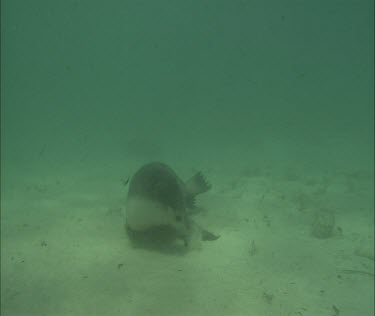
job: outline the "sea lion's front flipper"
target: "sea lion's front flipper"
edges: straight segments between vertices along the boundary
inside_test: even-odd
[[[190,249],[201,249],[202,245],[201,243],[204,241],[210,241],[217,240],[220,236],[214,234],[204,229],[202,229],[197,225],[196,224],[194,228],[191,232],[189,236],[185,239],[184,240],[185,246],[189,248]]]
[[[216,240],[221,237],[219,236],[221,235],[216,235],[207,230],[203,228],[193,220],[191,218],[189,221],[190,231],[189,238],[190,236],[190,241],[194,241],[195,239],[195,242],[204,241],[212,241]]]
[[[211,241],[216,240],[221,237],[219,236],[221,235],[216,235],[206,230],[202,229],[201,232],[201,237],[203,241]]]

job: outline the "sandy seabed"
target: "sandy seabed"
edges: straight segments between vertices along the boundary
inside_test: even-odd
[[[203,210],[194,217],[199,224],[221,236],[218,240],[203,242],[197,248],[184,253],[177,250],[159,251],[132,247],[123,229],[123,215],[126,190],[121,180],[135,171],[136,162],[114,166],[104,171],[68,168],[62,173],[15,174],[2,179],[1,222],[1,310],[3,316],[136,315],[231,315],[272,316],[283,315],[372,316],[374,312],[373,190],[373,174],[365,172],[334,172],[310,173],[294,169],[277,170],[267,167],[234,170],[213,166],[202,169],[213,186],[211,191],[199,197],[198,202]],[[318,238],[313,234],[316,212],[322,208],[334,214],[334,228],[329,238]],[[192,174],[191,166],[180,166],[175,170],[184,176]]]

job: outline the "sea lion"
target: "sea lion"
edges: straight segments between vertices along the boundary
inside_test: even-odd
[[[180,239],[184,241],[185,246],[188,246],[192,236],[198,232],[201,240],[214,240],[220,237],[201,228],[192,221],[190,211],[195,208],[195,199],[196,195],[203,193],[211,188],[200,171],[186,182],[183,182],[171,168],[165,164],[158,162],[152,162],[141,167],[130,180],[125,209],[125,226],[130,239],[135,242],[140,241],[144,243],[163,244]]]

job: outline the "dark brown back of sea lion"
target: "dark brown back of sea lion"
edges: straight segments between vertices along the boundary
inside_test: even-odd
[[[166,206],[171,208],[175,211],[180,211],[185,210],[185,196],[184,185],[173,170],[165,164],[157,162],[153,162],[143,166],[134,175],[129,185],[128,197],[137,196],[156,201]]]

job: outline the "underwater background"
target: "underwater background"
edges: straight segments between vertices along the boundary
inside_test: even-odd
[[[368,315],[374,315],[374,91],[373,0],[336,0],[323,1],[273,0],[112,1],[80,0],[48,1],[2,0],[1,8],[1,311],[3,315]],[[161,161],[171,166],[184,180],[197,171],[203,171],[213,188],[197,200],[204,210],[194,219],[219,234],[220,238],[182,255],[133,248],[124,232],[123,217],[128,178],[142,165],[152,161]]]

